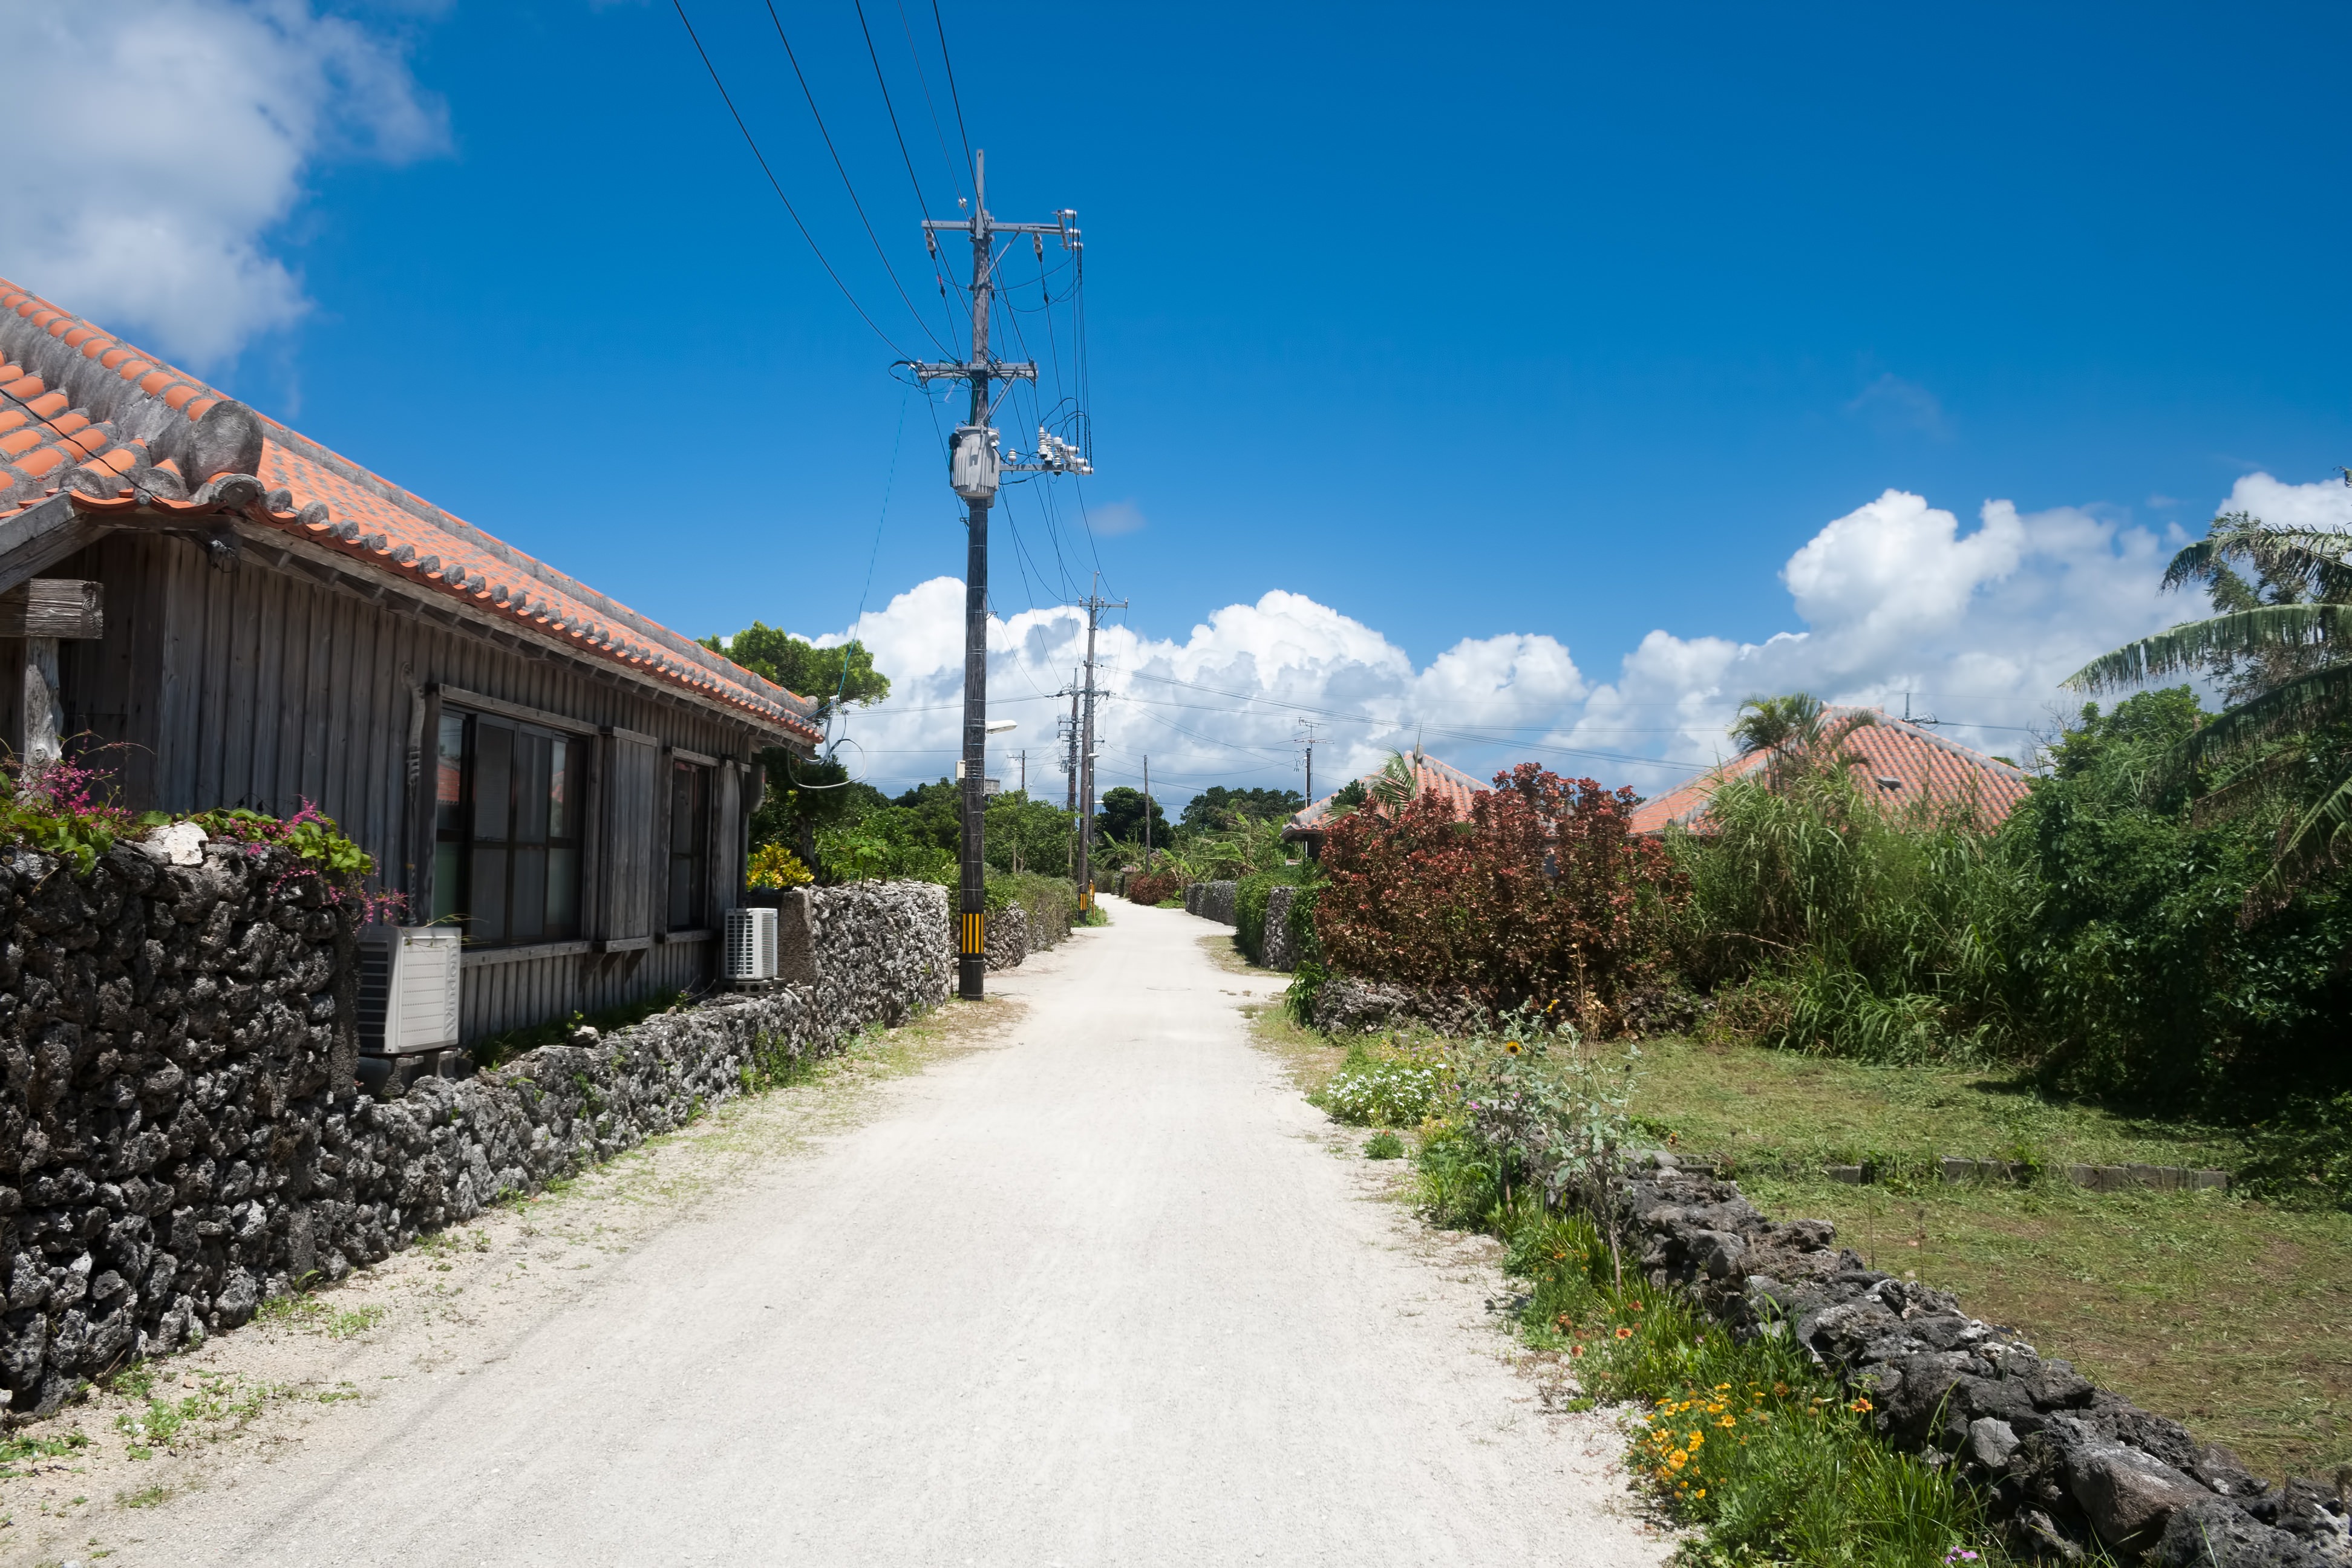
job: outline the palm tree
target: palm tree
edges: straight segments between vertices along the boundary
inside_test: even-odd
[[[1370,800],[1392,813],[1412,800],[1418,792],[1417,768],[1400,752],[1391,752],[1378,773],[1366,781],[1367,794]]]
[[[2231,775],[2197,803],[2198,819],[2210,821],[2241,814],[2265,800],[2294,792],[2311,758],[2307,746],[2285,743],[2352,716],[2352,534],[2330,530],[2269,526],[2242,512],[2216,518],[2207,537],[2179,552],[2166,572],[2166,588],[2203,582],[2221,614],[2183,624],[2108,653],[2071,676],[2065,684],[2087,692],[2144,683],[2192,668],[2211,668],[2223,675],[2233,705],[2179,743],[2147,784],[2151,792],[2177,784],[2201,768]],[[2337,752],[2320,771],[2315,795],[2282,834],[2263,885],[2273,899],[2284,896],[2333,860],[2352,829],[2352,757]],[[2249,585],[2231,563],[2252,565],[2260,586]]]
[[[1740,715],[1729,731],[1744,756],[1762,752],[1770,753],[1766,764],[1767,782],[1776,789],[1805,774],[1826,774],[1866,760],[1844,744],[1855,731],[1875,723],[1875,715],[1861,710],[1834,720],[1828,719],[1822,702],[1802,691],[1778,697],[1751,697],[1741,704]]]

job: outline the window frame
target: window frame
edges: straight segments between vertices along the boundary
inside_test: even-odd
[[[671,935],[710,930],[715,922],[712,868],[712,827],[716,799],[716,761],[680,748],[664,748],[668,765],[664,779],[659,850],[663,874],[662,931]],[[681,826],[677,819],[678,784],[682,774],[694,779],[691,819],[683,826],[686,848],[680,849]],[[685,862],[687,879],[684,918],[679,918],[679,863]]]
[[[425,746],[425,840],[430,858],[430,917],[435,922],[454,916],[468,952],[574,942],[587,937],[593,918],[594,729],[554,715],[445,689],[439,691]],[[505,739],[507,793],[501,836],[487,835],[478,812],[485,722]],[[477,935],[477,857],[490,845],[503,857],[499,894],[499,935]],[[444,742],[453,721],[458,727],[457,798],[446,816],[442,790],[446,766]],[[568,921],[549,920],[548,910],[558,868],[569,856],[572,909]],[[537,896],[539,930],[520,934],[515,929],[519,885],[525,899]],[[537,852],[537,889],[517,882],[517,872]],[[555,795],[554,750],[563,747],[562,795]],[[547,799],[534,802],[530,782],[534,773],[546,781]],[[537,836],[516,834],[535,810],[541,816]],[[515,766],[517,753],[528,759],[535,747],[543,763]],[[562,832],[549,821],[560,803]]]

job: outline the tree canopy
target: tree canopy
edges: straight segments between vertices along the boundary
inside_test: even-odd
[[[1231,826],[1237,818],[1261,822],[1284,819],[1302,809],[1307,803],[1297,791],[1267,788],[1233,789],[1223,786],[1212,786],[1197,795],[1185,807],[1180,818],[1182,826],[1202,832]]]
[[[751,626],[728,637],[714,636],[702,639],[703,646],[799,696],[817,701],[824,711],[837,706],[867,704],[887,699],[890,690],[890,679],[875,668],[871,653],[858,640],[824,648],[756,620]]]
[[[1098,820],[1102,833],[1118,841],[1140,843],[1148,799],[1154,845],[1164,848],[1170,842],[1167,818],[1158,801],[1145,796],[1141,791],[1129,786],[1116,786],[1104,793],[1099,803]]]

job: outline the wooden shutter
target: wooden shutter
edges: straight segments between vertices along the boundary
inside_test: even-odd
[[[649,942],[653,932],[657,862],[667,847],[655,839],[659,815],[660,749],[656,738],[615,728],[603,731],[598,818],[598,869],[594,934],[601,942],[636,944]]]

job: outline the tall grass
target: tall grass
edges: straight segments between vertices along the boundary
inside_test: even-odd
[[[1671,848],[1691,888],[1678,938],[1686,973],[1719,993],[1723,1027],[1767,1044],[1892,1063],[1998,1054],[2012,1046],[2017,1034],[2009,937],[2033,897],[2030,873],[1968,809],[1933,811],[1923,805],[1886,811],[1843,772],[1802,774],[1772,789],[1752,779],[1728,782],[1714,795],[1706,835],[1675,831]]]

